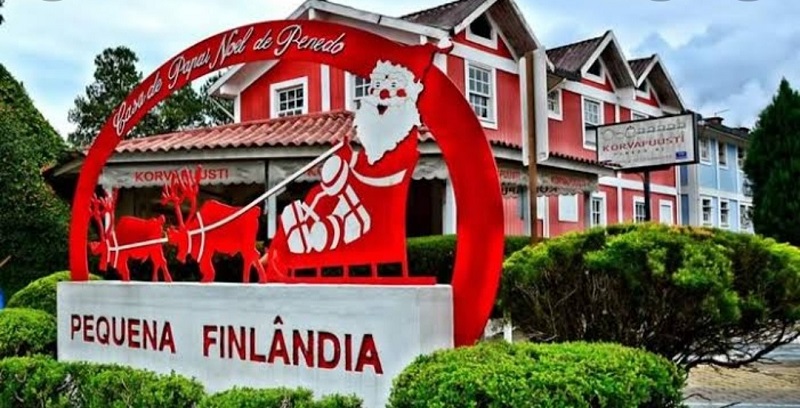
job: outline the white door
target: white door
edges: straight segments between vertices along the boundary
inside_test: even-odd
[[[660,223],[668,225],[673,225],[674,221],[673,212],[673,207],[672,202],[668,201],[661,201],[660,206]]]

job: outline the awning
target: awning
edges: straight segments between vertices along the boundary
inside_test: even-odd
[[[263,184],[266,180],[264,163],[259,161],[238,161],[234,162],[202,162],[187,164],[142,164],[120,165],[109,165],[105,167],[101,175],[99,184],[108,188],[112,187],[123,188],[135,188],[161,186],[165,185],[168,181],[183,174],[188,170],[193,172],[197,165],[202,166],[201,185]]]
[[[550,167],[539,166],[537,170],[538,181],[537,188],[537,196],[574,195],[597,191],[598,187],[598,176],[595,174],[584,173],[552,168]],[[522,188],[527,188],[529,184],[529,176],[527,170],[521,167],[517,168],[507,167],[500,166],[499,171],[501,185],[505,195],[507,192]]]
[[[312,160],[285,159],[287,160],[270,160],[268,166],[268,176],[270,188],[276,185],[308,164]],[[447,168],[441,160],[437,158],[424,157],[419,159],[412,175],[412,179],[417,180],[446,180],[448,176]],[[323,164],[319,164],[306,172],[301,176],[294,181],[296,182],[317,182],[320,178],[320,170]]]

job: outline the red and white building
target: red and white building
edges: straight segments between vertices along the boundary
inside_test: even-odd
[[[436,67],[446,73],[470,101],[485,130],[497,161],[504,190],[505,228],[508,235],[530,235],[528,177],[528,108],[533,110],[539,180],[538,227],[540,236],[553,236],[592,225],[632,221],[644,217],[643,183],[638,175],[621,175],[597,162],[594,135],[587,126],[676,113],[685,110],[678,92],[657,56],[628,61],[611,31],[597,38],[545,50],[513,0],[459,0],[405,16],[390,17],[321,0],[308,0],[288,18],[330,21],[374,32],[404,44],[417,44],[448,39],[455,44],[449,54],[436,56]],[[352,112],[366,88],[367,80],[328,66],[311,63],[266,61],[232,67],[211,89],[212,95],[233,100],[235,124],[123,141],[109,162],[100,183],[122,187],[119,203],[122,212],[145,216],[154,211],[171,212],[157,207],[161,171],[196,162],[215,172],[202,188],[201,197],[222,198],[234,205],[244,205],[329,148],[352,128]],[[408,236],[454,234],[457,214],[447,172],[433,134],[422,132],[420,145],[421,157],[414,174],[408,205]],[[676,168],[653,173],[652,217],[673,224],[679,215]],[[277,211],[292,200],[302,198],[318,176],[313,170],[264,204],[263,239],[270,239],[275,232]],[[81,158],[49,171],[52,177],[73,180],[80,168]],[[534,97],[528,101],[527,76],[533,76]],[[525,55],[532,52],[532,66],[527,65]]]

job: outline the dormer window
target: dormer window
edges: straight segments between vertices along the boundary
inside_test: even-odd
[[[649,99],[650,97],[650,87],[648,82],[645,78],[642,82],[636,89],[637,96]]]
[[[593,75],[598,77],[602,77],[602,66],[600,61],[598,58],[590,67],[587,72]]]
[[[489,18],[484,14],[475,19],[467,28],[466,35],[467,40],[491,48],[497,48],[497,34]]]

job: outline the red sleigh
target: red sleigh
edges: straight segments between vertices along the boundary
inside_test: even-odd
[[[335,170],[352,173],[346,179],[354,194],[343,192],[338,199],[323,195],[323,199],[318,199],[326,183],[325,178],[309,192],[303,202],[321,214],[332,214],[344,199],[350,207],[338,220],[330,216],[285,228],[286,214],[281,214],[275,236],[265,258],[268,282],[297,283],[354,284],[422,285],[435,284],[435,277],[410,277],[406,248],[406,207],[411,178],[418,157],[417,146],[417,129],[377,164],[367,165],[363,152],[353,150],[347,142],[336,154],[342,163],[352,163]],[[303,246],[319,246],[313,250],[300,253],[293,252],[289,247],[289,236],[293,234],[300,236],[318,221],[329,227],[326,242],[303,242]],[[343,237],[345,226],[341,219],[349,217],[358,221],[363,233],[359,238],[349,242]],[[380,181],[391,186],[374,185]],[[330,183],[335,183],[335,176]]]

